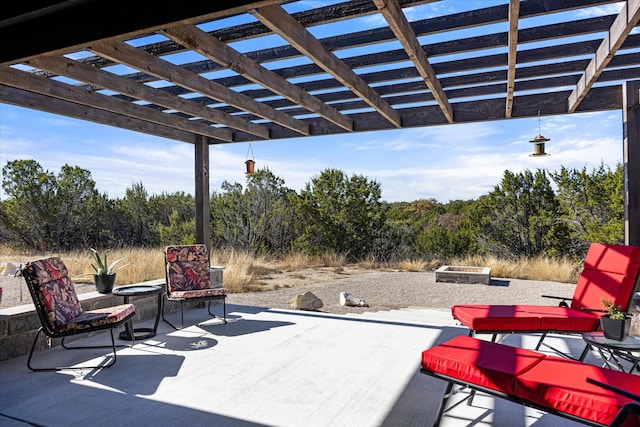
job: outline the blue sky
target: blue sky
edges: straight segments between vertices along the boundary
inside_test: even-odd
[[[257,168],[268,168],[290,188],[299,191],[311,178],[327,168],[340,169],[349,175],[359,174],[381,183],[383,199],[392,202],[433,198],[443,203],[458,199],[474,199],[489,192],[500,180],[505,170],[514,172],[543,168],[554,171],[561,167],[594,169],[603,163],[613,169],[622,159],[622,111],[602,112],[520,119],[283,140],[253,142],[251,146]],[[141,182],[150,195],[180,191],[194,194],[194,154],[193,145],[0,103],[0,167],[14,159],[34,159],[45,169],[57,174],[64,163],[90,170],[98,190],[112,198],[121,197],[132,184]],[[210,190],[219,192],[222,181],[245,183],[245,164],[250,144],[239,143],[210,146]],[[410,10],[407,15],[412,20],[489,4],[485,2],[461,1],[445,1]],[[552,140],[546,146],[549,157],[529,157],[534,148],[530,142],[540,130],[541,134]],[[359,19],[363,28],[380,26],[380,16]],[[312,28],[316,37],[324,37],[327,28]],[[241,50],[256,50],[256,46],[246,45]],[[593,14],[603,13],[603,8],[593,8]],[[606,13],[616,12],[609,7]],[[0,190],[0,198],[7,198]],[[489,2],[498,5],[504,1]]]

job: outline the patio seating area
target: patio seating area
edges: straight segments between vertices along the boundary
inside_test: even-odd
[[[449,311],[418,308],[348,315],[338,315],[227,304],[227,325],[219,318],[212,319],[204,309],[185,309],[185,329],[174,330],[162,322],[155,337],[137,342],[134,347],[123,347],[118,350],[118,363],[109,369],[70,370],[33,373],[26,367],[26,356],[0,362],[0,426],[42,425],[53,426],[108,425],[323,426],[396,426],[431,425],[434,421],[446,382],[420,374],[421,351],[460,335],[467,335],[468,329],[456,324]],[[489,425],[494,426],[578,426],[575,422],[484,394],[477,394],[471,406],[461,405],[448,412],[441,421],[441,426]],[[550,335],[545,342],[570,353],[579,353],[584,344],[579,337]],[[508,335],[503,343],[531,348],[538,342],[535,335]],[[54,364],[59,356],[68,361],[69,353],[57,347],[43,352]],[[86,363],[90,358],[103,359],[104,353],[73,352],[79,363]],[[590,352],[585,361],[594,364],[601,364],[597,352]],[[82,338],[87,343],[103,337]],[[169,315],[177,320],[179,312]]]

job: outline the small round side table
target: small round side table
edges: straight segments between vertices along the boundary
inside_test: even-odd
[[[149,296],[157,294],[157,311],[154,326],[151,328],[135,328],[131,329],[128,322],[125,325],[125,331],[122,331],[119,335],[120,339],[127,340],[140,340],[150,338],[156,335],[157,328],[161,313],[163,293],[163,287],[159,285],[133,285],[129,286],[123,286],[115,288],[111,291],[113,295],[124,297],[124,304],[129,303],[129,298],[136,296]],[[135,335],[138,333],[145,333],[141,335]]]
[[[632,373],[636,368],[640,368],[640,357],[632,353],[636,352],[640,352],[640,336],[629,335],[625,340],[618,341],[605,338],[602,332],[589,332],[582,334],[582,339],[590,346],[599,352],[603,360],[606,367],[623,371],[625,370],[623,365],[621,364],[620,359],[626,360],[631,363],[631,367],[629,368],[628,372]]]

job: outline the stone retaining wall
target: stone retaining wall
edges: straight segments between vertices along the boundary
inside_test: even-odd
[[[40,324],[38,317],[32,303],[0,310],[0,361],[28,354]],[[77,295],[84,309],[89,310],[122,304],[123,297],[101,294],[97,292],[90,292]],[[147,297],[131,297],[130,301],[136,306],[136,312],[133,323],[155,318],[157,311],[157,294]],[[38,346],[39,350],[59,345],[62,339],[52,339],[41,333]],[[173,312],[179,310],[179,303],[168,303],[164,312]],[[139,284],[154,285],[164,285],[165,279],[159,279]],[[69,336],[67,342],[75,337]]]

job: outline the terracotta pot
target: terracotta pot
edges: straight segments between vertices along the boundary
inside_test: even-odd
[[[107,275],[103,274],[104,275],[94,275],[94,281],[97,291],[102,294],[107,294],[111,292],[114,286],[116,278],[116,274]]]
[[[628,337],[631,323],[631,317],[626,315],[625,319],[620,320],[616,319],[610,319],[609,315],[603,315],[600,320],[601,327],[605,338],[618,341],[622,341]]]

